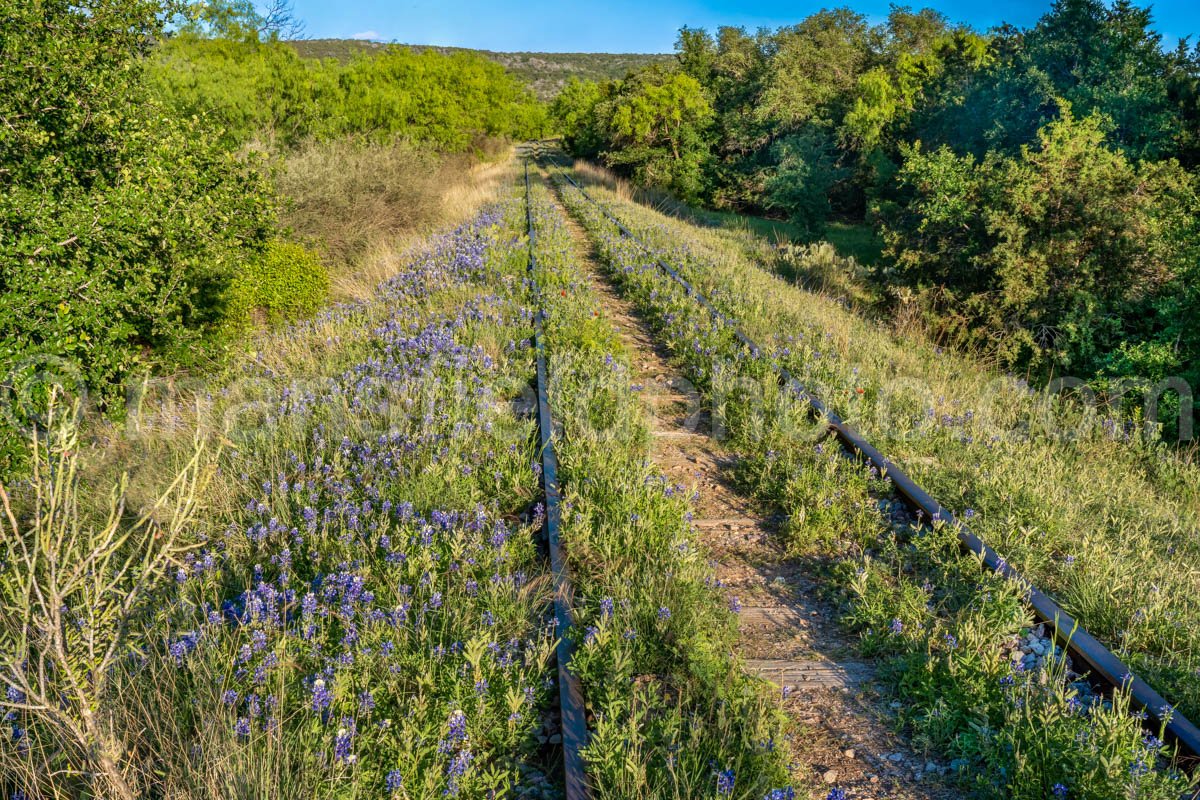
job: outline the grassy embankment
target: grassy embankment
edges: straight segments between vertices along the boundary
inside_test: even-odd
[[[974,529],[1060,602],[1180,708],[1196,716],[1197,621],[1197,524],[1200,473],[1174,453],[1130,435],[1121,421],[1100,421],[1066,439],[1062,426],[1079,424],[1071,408],[962,357],[944,352],[910,332],[902,335],[848,311],[842,301],[796,287],[757,265],[771,262],[770,246],[747,232],[698,227],[624,200],[599,184],[592,192],[728,314],[742,321],[746,333],[820,395],[945,504],[969,518]],[[750,358],[690,300],[660,278],[646,257],[568,189],[565,196],[599,243],[617,278],[658,324],[697,383],[705,389],[734,446],[746,456],[741,474],[749,487],[790,515],[784,536],[792,553],[836,578],[848,623],[861,631],[866,651],[888,655],[907,721],[920,738],[963,759],[965,778],[984,794],[1002,787],[1016,796],[1038,796],[1054,783],[1092,789],[1092,797],[1117,797],[1136,784],[1141,792],[1179,790],[1157,774],[1143,774],[1159,750],[1154,742],[1143,743],[1134,718],[1118,709],[1078,711],[1089,705],[1079,686],[1046,671],[1027,672],[1011,658],[1029,622],[1016,591],[959,554],[952,534],[895,524],[886,479],[836,455],[836,448],[813,444],[803,413],[776,388],[761,358]],[[1037,755],[1071,749],[1077,761],[1057,765]],[[1088,747],[1067,743],[1084,736]]]

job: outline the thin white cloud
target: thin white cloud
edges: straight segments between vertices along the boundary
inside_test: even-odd
[[[384,37],[378,32],[374,30],[365,31],[353,34],[350,38],[354,40],[375,41],[382,41]]]

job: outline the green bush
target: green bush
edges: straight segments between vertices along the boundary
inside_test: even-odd
[[[330,282],[328,274],[318,255],[300,245],[277,240],[270,243],[261,257],[248,262],[232,282],[227,312],[229,321],[234,331],[244,331],[258,322],[276,323],[290,321],[313,314],[321,307],[329,294]]]
[[[1195,180],[1175,162],[1135,162],[1109,143],[1103,130],[1109,121],[1095,114],[1079,120],[1064,108],[1059,118],[1039,130],[1037,146],[1025,146],[1014,158],[991,153],[981,163],[943,147],[929,153],[911,149],[898,176],[901,202],[883,212],[891,264],[879,271],[882,283],[906,285],[925,292],[933,328],[964,344],[984,346],[996,352],[1008,367],[1043,374],[1068,372],[1090,376],[1113,363],[1112,355],[1129,343],[1175,340],[1170,346],[1156,348],[1158,362],[1169,360],[1176,369],[1190,356],[1180,350],[1177,301],[1163,300],[1185,296],[1186,277],[1195,259],[1197,244],[1193,210],[1197,205]]]
[[[155,364],[194,363],[205,355],[201,344],[223,317],[223,298],[238,263],[261,248],[274,221],[273,194],[257,160],[232,154],[201,120],[172,117],[148,96],[143,78],[143,53],[162,32],[159,4],[145,0],[97,0],[86,4],[52,1],[0,6],[0,26],[4,31],[0,69],[0,119],[6,120],[0,140],[0,379],[29,401],[24,411],[5,417],[0,426],[25,425],[43,400],[45,384],[63,372],[105,411],[120,410],[128,377]],[[12,453],[0,453],[0,470],[10,465]]]

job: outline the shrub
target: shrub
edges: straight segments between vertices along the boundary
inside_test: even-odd
[[[981,164],[943,148],[931,153],[912,150],[898,176],[905,205],[886,212],[885,234],[892,263],[880,277],[924,291],[937,299],[931,319],[940,332],[951,332],[966,343],[988,344],[1009,367],[1045,373],[1069,370],[1093,375],[1124,340],[1152,340],[1177,327],[1173,308],[1161,299],[1179,295],[1196,251],[1197,236],[1188,211],[1196,205],[1194,181],[1176,162],[1136,163],[1105,141],[1106,120],[1096,115],[1079,120],[1063,109],[1061,118],[1039,130],[1037,147],[1024,147],[1016,158],[990,154]]]
[[[21,384],[48,364],[61,365],[107,410],[120,410],[126,377],[152,364],[195,361],[204,352],[194,347],[222,318],[222,300],[237,263],[262,246],[274,218],[270,189],[255,160],[233,156],[201,121],[169,118],[145,93],[142,55],[162,30],[158,4],[141,0],[100,0],[82,5],[58,1],[32,4],[5,4],[0,23],[5,32],[0,70],[0,118],[6,121],[0,143],[0,379]],[[35,408],[43,391],[29,389]],[[12,388],[17,395],[30,387]]]
[[[273,323],[293,320],[316,313],[328,295],[330,286],[328,273],[317,254],[298,244],[276,240],[270,243],[261,257],[248,262],[232,283],[228,311],[230,323],[240,330],[257,321]]]
[[[314,241],[332,269],[351,263],[372,243],[436,224],[442,218],[442,197],[447,186],[459,181],[466,170],[466,156],[441,156],[429,149],[403,142],[386,145],[346,139],[325,142],[310,142],[285,157],[277,178],[278,191],[291,201],[282,213],[282,221],[299,236]]]
[[[90,512],[81,480],[80,440],[76,424],[78,408],[59,407],[53,395],[47,403],[47,432],[33,434],[31,479],[14,499],[0,483],[0,503],[4,510],[4,546],[0,553],[0,684],[6,689],[0,708],[11,727],[11,745],[0,749],[0,792],[8,792],[10,779],[22,782],[39,796],[82,796],[88,775],[97,796],[132,800],[137,797],[134,762],[127,750],[126,735],[112,717],[113,677],[119,666],[154,644],[155,636],[139,624],[162,599],[159,591],[190,546],[185,532],[194,524],[200,497],[212,473],[200,444],[169,486],[147,508],[137,511],[127,505],[125,476],[113,487],[107,514]]]
[[[823,233],[831,210],[829,196],[836,183],[847,176],[848,170],[837,166],[837,157],[827,136],[815,128],[780,139],[771,150],[778,163],[777,169],[765,180],[765,203],[768,208],[782,210],[807,238],[815,238]]]

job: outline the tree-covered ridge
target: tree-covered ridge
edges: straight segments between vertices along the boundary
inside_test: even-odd
[[[1058,0],[1036,25],[1025,30],[1007,26],[983,33],[952,24],[937,11],[897,8],[878,26],[848,8],[823,11],[776,31],[681,29],[674,65],[654,67],[623,80],[568,85],[552,108],[569,147],[695,202],[733,210],[788,217],[801,231],[818,238],[830,219],[868,221],[883,235],[888,248],[873,274],[878,292],[889,307],[917,310],[935,336],[956,344],[983,348],[1012,369],[1044,376],[1065,373],[1155,382],[1175,373],[1200,382],[1200,344],[1190,320],[1200,318],[1197,168],[1200,163],[1200,47],[1165,49],[1148,10],[1125,0]],[[639,118],[658,121],[631,131],[620,109],[637,108]]]
[[[393,47],[407,47],[417,52],[429,50],[445,54],[462,52],[478,54],[498,63],[528,86],[540,100],[547,101],[555,97],[572,77],[584,80],[600,80],[622,78],[628,74],[655,63],[670,63],[674,57],[669,54],[607,53],[508,52],[424,45],[394,45],[368,41],[341,39],[307,39],[286,42],[302,57],[316,59],[332,58],[345,62],[363,54],[379,53]]]

